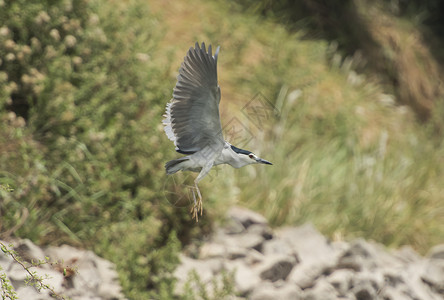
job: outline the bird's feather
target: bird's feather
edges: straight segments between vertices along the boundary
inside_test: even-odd
[[[181,66],[175,87],[173,91],[173,99],[167,104],[165,118],[163,122],[165,132],[169,139],[173,141],[178,152],[183,153],[193,153],[201,150],[210,144],[213,147],[222,147],[224,143],[219,113],[220,91],[217,80],[217,59],[219,48],[218,47],[214,56],[210,45],[207,53],[203,42],[201,48],[197,42],[194,48],[190,48]]]

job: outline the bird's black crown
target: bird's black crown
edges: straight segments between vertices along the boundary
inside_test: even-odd
[[[252,153],[253,152],[249,151],[235,147],[236,146],[231,145],[231,149],[235,152],[241,154],[248,155]]]

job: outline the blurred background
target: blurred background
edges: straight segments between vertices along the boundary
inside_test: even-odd
[[[363,0],[231,1],[71,0],[0,0],[0,238],[28,238],[40,245],[68,244],[92,250],[116,264],[127,297],[133,299],[170,298],[174,282],[171,273],[178,261],[177,255],[182,248],[205,237],[232,204],[244,206],[264,214],[273,226],[311,222],[324,234],[335,240],[363,237],[394,247],[410,244],[421,253],[444,240],[444,94],[443,75],[444,9],[442,1]],[[218,75],[222,93],[221,117],[226,139],[272,162],[274,166],[250,166],[237,170],[224,166],[217,167],[199,184],[204,197],[204,215],[197,224],[190,219],[188,185],[195,175],[187,173],[166,177],[164,163],[179,156],[165,135],[161,123],[166,103],[170,100],[180,64],[187,51],[196,41],[221,47],[218,63]]]

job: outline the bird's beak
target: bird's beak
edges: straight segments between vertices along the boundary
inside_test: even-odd
[[[259,158],[256,160],[258,163],[272,165],[272,163],[266,160]]]

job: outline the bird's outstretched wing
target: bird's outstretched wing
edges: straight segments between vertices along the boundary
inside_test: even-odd
[[[165,132],[169,139],[173,141],[176,147],[176,151],[185,154],[191,154],[201,150],[208,146],[223,144],[223,138],[219,112],[219,104],[221,95],[217,80],[217,58],[220,47],[217,48],[213,57],[211,45],[208,46],[208,53],[203,42],[200,48],[197,42],[194,48],[190,48],[179,70],[176,86],[173,91],[173,99],[167,104],[165,118],[163,121]]]

